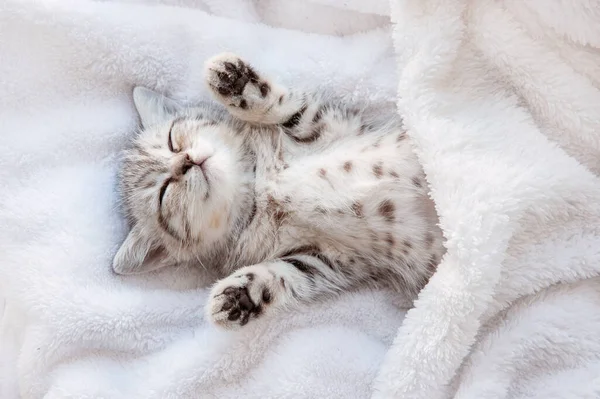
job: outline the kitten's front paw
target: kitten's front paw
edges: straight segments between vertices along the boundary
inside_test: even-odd
[[[265,81],[261,80],[259,76],[249,64],[236,55],[231,53],[221,53],[209,59],[206,63],[205,67],[206,81],[209,87],[217,97],[227,105],[237,107],[243,109],[248,109],[264,101],[270,90],[270,85]]]
[[[252,319],[258,318],[265,312],[272,299],[272,291],[269,286],[271,276],[269,272],[256,266],[241,269],[232,275],[218,282],[213,288],[206,309],[209,319],[219,326],[229,329],[235,329],[245,325]]]

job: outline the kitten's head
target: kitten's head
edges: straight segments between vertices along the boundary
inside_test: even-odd
[[[252,204],[253,182],[254,173],[240,138],[231,132],[227,124],[205,115],[206,109],[184,108],[162,95],[138,86],[134,91],[134,102],[142,124],[141,132],[135,139],[132,147],[126,152],[120,174],[120,189],[125,212],[130,222],[131,230],[113,260],[113,270],[120,274],[142,273],[170,265],[200,261],[209,257],[219,248],[223,247]]]

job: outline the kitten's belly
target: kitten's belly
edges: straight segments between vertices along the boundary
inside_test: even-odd
[[[422,171],[408,141],[397,142],[396,134],[380,138],[376,136],[339,142],[322,149],[315,149],[309,154],[286,154],[285,163],[289,166],[280,171],[270,184],[275,196],[290,201],[302,211],[310,213],[315,210],[319,211],[323,209],[337,210],[351,207],[356,201],[360,201],[377,193],[381,196],[389,195],[402,198],[407,196],[412,197],[420,187],[415,187],[414,179],[422,179]]]
[[[289,218],[289,230],[280,232],[290,237],[281,239],[316,241],[344,250],[356,250],[363,253],[391,252],[390,259],[407,254],[405,248],[395,244],[407,243],[414,248],[421,248],[421,242],[430,241],[426,233],[433,221],[421,210],[425,192],[425,184],[420,166],[408,142],[398,142],[395,135],[379,141],[364,140],[345,143],[308,155],[287,159],[289,167],[281,171],[272,183],[272,196],[282,203]]]

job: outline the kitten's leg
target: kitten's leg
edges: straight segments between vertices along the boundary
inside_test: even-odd
[[[216,283],[212,290],[206,309],[209,319],[218,325],[230,329],[238,328],[245,325],[251,320],[298,303],[309,302],[317,298],[341,291],[351,286],[355,281],[352,277],[342,272],[336,262],[321,254],[315,255],[301,255],[291,256],[268,262],[242,268],[224,279]]]
[[[245,61],[233,53],[223,53],[210,58],[205,65],[205,79],[210,90],[218,101],[227,107],[230,113],[242,121],[259,124],[283,124],[288,121],[305,106],[305,96],[301,93],[295,93],[265,77],[259,74]]]

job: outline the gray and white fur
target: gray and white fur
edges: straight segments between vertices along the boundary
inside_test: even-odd
[[[360,286],[391,286],[411,302],[434,271],[444,252],[443,240],[432,201],[428,198],[424,176],[401,122],[393,110],[384,112],[374,107],[350,106],[317,93],[311,94],[287,89],[258,74],[247,62],[229,52],[212,57],[206,64],[206,82],[218,103],[188,109],[159,94],[141,87],[134,89],[134,99],[142,124],[142,130],[126,153],[120,174],[120,183],[123,205],[132,229],[114,258],[113,269],[120,274],[141,273],[176,264],[191,263],[215,270],[224,277],[213,286],[207,309],[208,319],[225,328],[240,327],[257,318]]]

